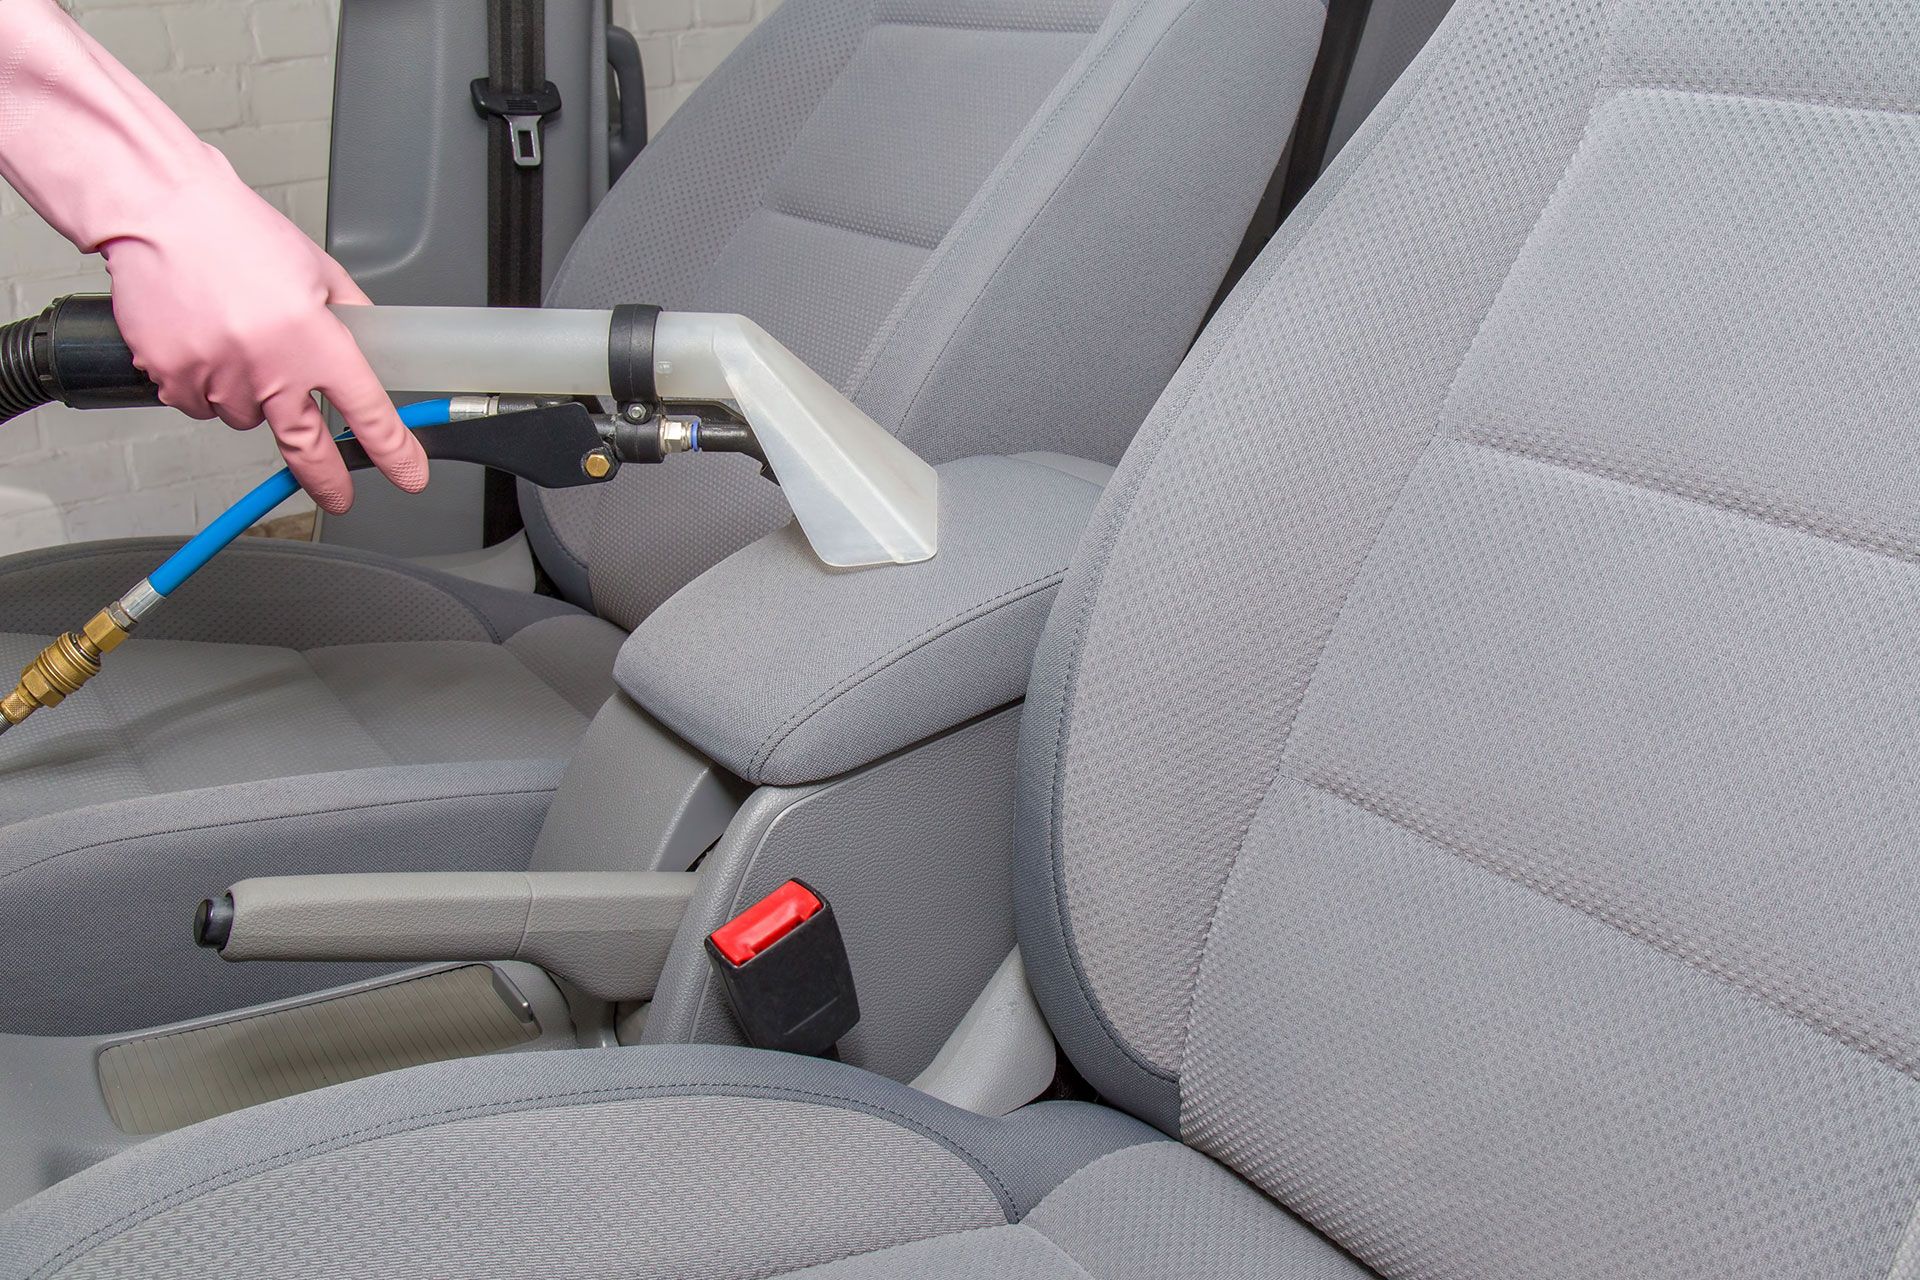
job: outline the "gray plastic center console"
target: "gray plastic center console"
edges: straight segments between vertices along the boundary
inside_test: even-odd
[[[649,1005],[622,1021],[621,1040],[728,1043],[739,1034],[707,969],[703,936],[792,876],[803,879],[831,900],[849,951],[864,1016],[839,1048],[847,1061],[908,1081],[925,1069],[1013,948],[1011,888],[1013,789],[1019,709],[1040,631],[1110,469],[1058,455],[971,458],[940,466],[941,552],[924,564],[848,573],[823,567],[792,529],[772,534],[723,561],[659,608],[625,644],[615,676],[635,702],[705,755],[757,786],[701,866],[701,878]]]

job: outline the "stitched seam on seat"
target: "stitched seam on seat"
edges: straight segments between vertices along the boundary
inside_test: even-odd
[[[846,392],[855,399],[879,364],[879,356],[897,332],[900,322],[929,287],[940,266],[953,259],[962,241],[987,222],[996,196],[1012,181],[1012,172],[1045,150],[1043,145],[1060,121],[1149,6],[1152,0],[1139,0],[1107,41],[1094,55],[1017,155],[1005,154],[987,182],[934,251],[922,275],[911,284],[870,344]],[[907,423],[941,361],[1017,250],[1079,168],[1089,150],[1167,36],[1198,0],[1190,0],[1169,22],[1091,132],[1072,163],[1066,167],[1039,209],[1028,219],[986,279],[925,370],[895,429]]]
[[[1071,478],[1092,489],[1098,494],[1104,491],[1105,485],[1058,464],[1035,457],[1021,457],[1007,454],[1011,460],[1024,463],[1028,465],[1045,469],[1056,474]]]
[[[1055,1253],[1074,1269],[1075,1273],[1090,1280],[1099,1280],[1083,1264],[1058,1241],[1039,1228],[1031,1226],[1023,1221],[1012,1225],[1018,1230],[1025,1230],[1036,1236]]]
[[[555,787],[518,787],[508,790],[461,792],[425,797],[412,797],[348,806],[331,806],[321,809],[275,814],[150,830],[66,848],[0,874],[1,881],[70,855],[112,847],[116,845],[158,837],[242,827],[263,823],[340,814],[367,812],[406,805],[443,803],[453,801],[531,795],[553,794]]]
[[[1893,1255],[1893,1265],[1887,1269],[1887,1280],[1920,1280],[1920,1199],[1916,1199],[1912,1213],[1907,1220],[1907,1230],[1903,1232]]]
[[[1630,91],[1664,92],[1698,97],[1731,99],[1895,115],[1920,114],[1920,102],[1865,94],[1826,94],[1771,89],[1757,85],[1748,86],[1735,82],[1693,84],[1669,78],[1640,78],[1629,73],[1615,78],[1620,88]]]
[[[127,760],[144,788],[144,797],[151,797],[161,793],[134,746],[129,729],[136,722],[116,695],[116,686],[111,682],[103,682],[94,686],[100,700],[109,709],[110,723],[109,734],[115,753]],[[116,796],[116,800],[134,797]]]
[[[1413,480],[1440,441],[1448,438],[1447,417],[1466,369],[1539,228],[1567,186],[1586,147],[1601,105],[1616,92],[1602,73],[1578,136],[1559,176],[1535,216],[1498,286],[1493,290],[1440,401],[1431,435],[1404,475],[1382,519],[1347,582],[1338,607],[1306,669],[1299,696],[1282,732],[1274,771],[1258,802],[1248,811],[1218,883],[1187,982],[1187,1008],[1179,1040],[1183,1072],[1191,1043],[1201,975],[1226,894],[1236,876],[1252,825],[1288,768],[1287,754],[1301,714],[1311,696],[1321,665],[1359,585]],[[1611,0],[1617,16],[1619,0]]]
[[[1890,1265],[1887,1280],[1920,1280],[1920,1200],[1916,1200],[1901,1239],[1897,1244],[1896,1252]]]
[[[930,240],[908,235],[873,231],[848,223],[828,214],[812,212],[786,202],[782,194],[776,193],[761,209],[769,213],[863,238],[929,252],[939,244],[940,236]]]
[[[537,620],[501,643],[501,648],[509,656],[538,683],[549,691],[586,720],[591,721],[605,701],[605,694],[586,708],[574,702],[561,688],[559,684],[533,665],[521,651],[514,646],[514,641],[545,622],[563,620],[556,618]]]
[[[1719,511],[1856,550],[1912,564],[1920,564],[1920,545],[1870,533],[1852,531],[1830,521],[1769,506],[1762,500],[1742,500],[1731,485],[1717,485],[1709,481],[1668,480],[1634,474],[1626,468],[1597,459],[1578,456],[1578,450],[1515,436],[1498,438],[1483,428],[1466,428],[1451,437],[1461,443],[1552,468],[1590,476]]]
[[[1813,1002],[1785,995],[1752,976],[1693,947],[1657,921],[1635,919],[1599,900],[1586,896],[1557,877],[1534,872],[1489,852],[1479,851],[1350,784],[1286,768],[1281,775],[1379,818],[1462,861],[1578,912],[1709,975],[1816,1032],[1910,1078],[1920,1079],[1920,1063],[1915,1063],[1838,1024]]]
[[[344,648],[357,646],[319,646],[313,651],[293,650],[306,666],[316,682],[336,703],[350,720],[365,733],[374,746],[386,757],[389,766],[415,762],[399,760],[391,746],[358,713],[339,691],[330,684],[312,660],[311,653],[323,648]]]
[[[1063,1176],[1053,1186],[1028,1212],[1029,1217],[1044,1201],[1067,1184],[1085,1174],[1142,1147],[1162,1143],[1170,1145],[1179,1145],[1176,1141],[1156,1132],[1152,1137],[1144,1137],[1139,1141],[1105,1152]]]
[[[869,30],[887,26],[909,28],[997,33],[1047,35],[1089,35],[1099,29],[1100,21],[1078,24],[1014,25],[987,21],[973,22],[951,19],[923,19],[900,17],[876,18]]]
[[[978,621],[982,621],[1058,584],[1065,577],[1066,569],[1062,567],[979,605],[974,606],[939,623],[845,677],[793,715],[766,738],[749,762],[750,770],[761,772],[784,741],[811,719],[825,710],[847,692],[907,658],[933,641]]]
[[[740,217],[702,270],[693,296],[703,296],[710,292],[713,278],[721,266],[731,260],[731,253],[756,211],[768,208],[800,141],[859,53],[871,28],[871,23],[848,42],[839,62],[806,112],[806,116],[795,125],[786,148],[769,165],[763,179],[755,190],[742,193]]]
[[[313,1157],[402,1133],[417,1133],[471,1118],[547,1109],[542,1103],[569,1106],[669,1097],[712,1096],[763,1098],[819,1104],[874,1115],[928,1139],[961,1158],[998,1198],[1011,1223],[1015,1197],[984,1160],[951,1136],[872,1101],[787,1086],[745,1084],[738,1081],[693,1082],[563,1091],[419,1112],[313,1141],[212,1174],[131,1210],[71,1244],[33,1274],[36,1278],[50,1276],[86,1249],[105,1242],[147,1218],[175,1209],[203,1195],[244,1181],[252,1175],[287,1168]]]

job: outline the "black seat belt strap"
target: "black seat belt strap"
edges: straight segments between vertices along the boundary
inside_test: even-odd
[[[491,137],[488,159],[489,222],[488,299],[489,306],[539,306],[542,300],[541,257],[543,225],[543,129],[545,120],[560,109],[558,90],[545,77],[545,0],[490,0],[488,17],[489,75],[472,86],[476,110],[488,119]]]
[[[487,304],[496,307],[538,307],[543,297],[544,125],[562,107],[558,90],[545,76],[545,0],[490,0],[488,11],[488,75],[471,83],[474,106],[489,124],[488,187]],[[521,526],[514,477],[492,470],[486,478],[483,541],[488,547],[516,533]]]
[[[1333,130],[1364,33],[1372,0],[1330,0],[1322,41],[1303,99],[1291,147],[1282,165],[1283,175],[1275,229],[1292,211],[1324,170]]]
[[[1329,0],[1320,47],[1302,98],[1292,134],[1208,315],[1209,319],[1324,169],[1332,133],[1370,12],[1371,0]]]

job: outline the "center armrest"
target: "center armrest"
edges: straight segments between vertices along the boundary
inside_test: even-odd
[[[720,562],[659,607],[626,642],[616,663],[615,680],[647,711],[717,762],[755,785],[798,785],[843,773],[1022,698],[1046,615],[1102,488],[1106,467],[1053,455],[968,458],[939,467],[940,551],[932,560],[912,565],[841,571],[821,564],[792,525],[769,535]]]

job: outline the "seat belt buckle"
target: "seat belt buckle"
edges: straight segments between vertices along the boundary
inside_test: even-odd
[[[706,937],[705,946],[728,1004],[748,1043],[754,1047],[810,1055],[826,1054],[859,1020],[860,1012],[847,950],[829,902],[798,879],[790,880]]]
[[[512,92],[495,90],[486,76],[471,81],[471,93],[476,112],[484,118],[503,119],[508,127],[509,152],[514,164],[521,168],[539,168],[543,162],[542,135],[545,120],[561,110],[561,96],[556,85],[548,80],[538,91]]]

